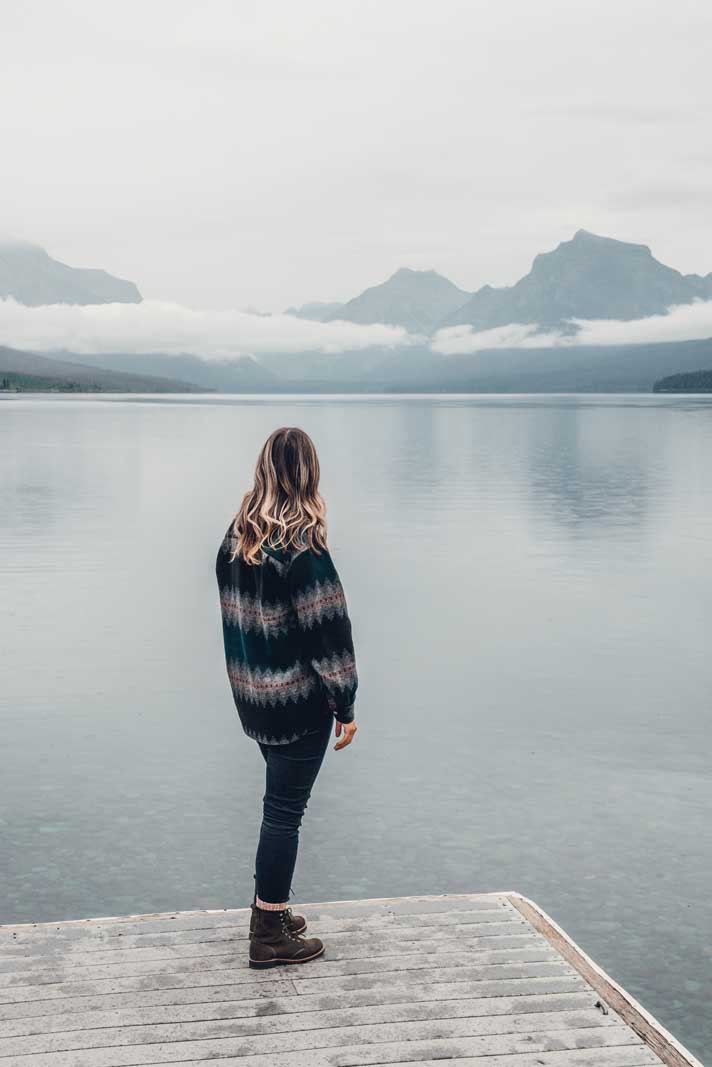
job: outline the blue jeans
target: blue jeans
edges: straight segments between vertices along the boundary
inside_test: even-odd
[[[287,903],[291,892],[292,879],[297,857],[300,824],[313,786],[321,766],[331,735],[333,719],[325,717],[324,725],[293,742],[283,745],[268,745],[257,741],[266,763],[266,789],[263,802],[263,816],[255,866],[256,894],[265,903]]]

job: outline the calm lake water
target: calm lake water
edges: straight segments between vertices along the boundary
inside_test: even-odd
[[[320,450],[332,548],[349,599],[361,681],[356,711],[361,730],[352,748],[328,756],[305,819],[294,901],[516,889],[535,899],[591,954],[703,1059],[712,1052],[712,648],[712,398],[633,396],[527,396],[371,398],[15,397],[0,399],[0,505],[2,769],[0,923],[249,904],[263,784],[263,758],[241,731],[225,673],[214,564],[219,541],[249,482],[259,446],[276,425],[301,424]]]

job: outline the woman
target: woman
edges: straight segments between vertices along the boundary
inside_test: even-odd
[[[302,817],[328,745],[334,719],[337,752],[351,743],[357,728],[353,717],[357,678],[351,630],[343,589],[327,548],[324,502],[319,492],[320,466],[313,442],[301,428],[281,428],[270,436],[258,457],[253,488],[246,495],[220,546],[216,562],[227,669],[236,705],[245,733],[257,742],[266,764],[266,787],[255,869],[255,889],[250,930],[249,965],[256,968],[306,962],[321,955],[325,948],[319,938],[305,938],[306,920],[293,914],[288,906]]]

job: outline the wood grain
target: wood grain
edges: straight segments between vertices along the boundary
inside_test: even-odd
[[[699,1067],[693,1058],[670,1059],[667,1039],[648,1017],[646,1027],[628,1011],[632,1002],[610,979],[604,995],[602,974],[535,906],[515,893],[503,893],[316,903],[298,908],[308,917],[309,933],[321,936],[328,947],[324,957],[302,967],[257,971],[247,968],[248,909],[170,913],[0,927],[0,1064],[4,1067],[134,1067],[178,1063],[185,1067],[216,1061],[224,1067],[360,1067],[404,1063],[426,1067],[646,1067],[650,1064]]]

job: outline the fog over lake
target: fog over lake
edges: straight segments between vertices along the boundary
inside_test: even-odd
[[[349,599],[359,670],[358,735],[351,749],[328,755],[306,814],[292,902],[433,893],[517,890],[535,899],[601,964],[701,1058],[711,1055],[712,871],[710,732],[712,681],[712,399],[643,395],[317,398],[169,397],[0,397],[0,526],[3,783],[0,880],[0,923],[248,905],[263,789],[263,757],[240,729],[225,670],[214,563],[221,536],[250,482],[258,449],[272,428],[298,424],[313,436],[320,453],[332,551]]]

